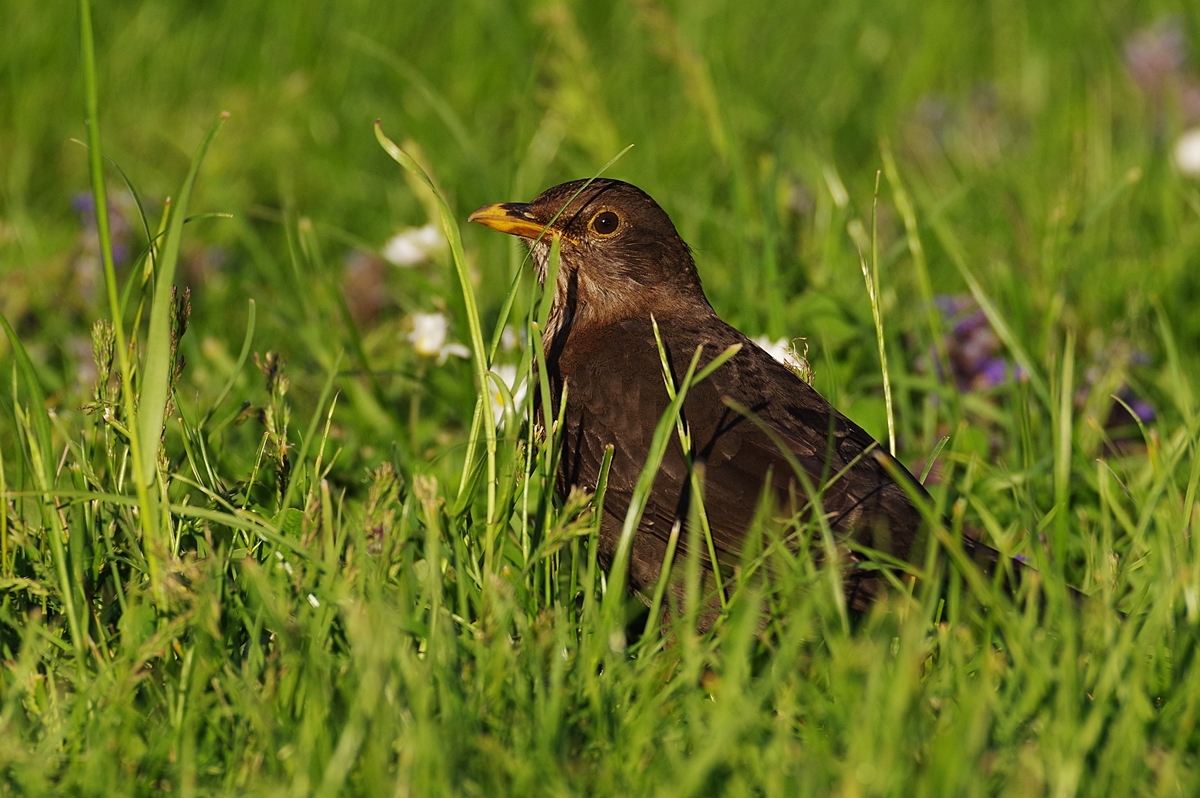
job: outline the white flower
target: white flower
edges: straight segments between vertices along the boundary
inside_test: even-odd
[[[448,321],[444,315],[439,313],[415,313],[411,316],[413,327],[412,332],[408,334],[408,339],[418,354],[427,357],[438,356],[445,342],[448,330]]]
[[[789,351],[789,342],[784,338],[773,340],[765,335],[760,335],[752,340],[756,344],[778,361],[786,364]]]
[[[1182,134],[1176,144],[1174,151],[1174,159],[1177,167],[1181,173],[1190,177],[1200,177],[1200,128],[1192,128]]]
[[[520,333],[511,325],[506,325],[502,332],[501,339],[501,347],[506,351],[512,351],[517,349],[522,345],[524,336],[524,329]]]
[[[519,385],[514,385],[517,378],[517,366],[508,364],[503,364],[492,367],[493,372],[500,378],[511,393],[515,412],[520,413],[527,390],[527,381],[523,379]],[[489,382],[489,391],[494,419],[497,425],[503,424],[504,405],[503,394],[494,382]]]
[[[444,363],[450,355],[465,359],[469,359],[472,353],[468,347],[460,343],[452,342],[443,346],[439,355],[438,364]]]
[[[436,357],[439,364],[444,363],[451,354],[466,359],[472,354],[463,344],[446,342],[449,324],[447,319],[442,313],[414,313],[411,317],[413,329],[407,336],[408,341],[412,344],[415,352],[422,357]]]
[[[405,229],[391,238],[382,248],[382,257],[394,265],[405,267],[415,266],[427,260],[431,254],[445,248],[446,242],[439,228],[433,224],[428,224],[422,227]]]
[[[799,354],[796,350],[794,343],[784,338],[773,340],[764,334],[753,339],[752,341],[807,383],[811,385],[813,377],[812,369],[806,358],[807,350],[807,344],[805,344],[805,355]]]

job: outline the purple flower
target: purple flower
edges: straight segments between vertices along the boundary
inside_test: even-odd
[[[1144,400],[1136,399],[1129,404],[1136,416],[1144,423],[1153,422],[1156,418],[1156,413],[1149,403]]]
[[[966,391],[995,387],[1009,378],[1011,364],[1000,355],[1002,347],[987,318],[970,296],[940,295],[934,298],[935,305],[946,320],[952,324],[944,339],[954,381],[959,390]],[[935,351],[928,356],[928,361],[936,364],[935,369],[941,378],[941,364]]]
[[[1124,384],[1115,396],[1121,401],[1115,402],[1106,427],[1120,426],[1134,423],[1138,421],[1145,423],[1153,422],[1156,418],[1156,412],[1150,403],[1144,399],[1136,395],[1130,386]]]
[[[1003,346],[987,318],[970,296],[939,295],[933,300],[937,309],[951,325],[944,337],[945,350],[955,385],[961,392],[982,391],[995,388],[1011,380],[1024,381],[1029,377],[1026,372],[1003,356]],[[1136,394],[1128,384],[1123,384],[1116,394],[1120,401],[1113,401],[1103,426],[1105,430],[1119,430],[1154,421],[1157,413],[1150,403]],[[1150,355],[1118,340],[1102,360],[1109,366],[1094,365],[1086,370],[1076,400],[1082,406],[1089,394],[1102,380],[1113,363],[1124,363],[1131,367],[1150,365]],[[931,351],[918,359],[917,367],[926,372],[933,371],[943,379],[943,364],[937,351]]]
[[[80,215],[82,224],[86,225],[95,225],[94,214],[95,205],[93,195],[89,192],[76,192],[71,199],[71,206],[74,211]]]
[[[1187,39],[1177,19],[1171,18],[1134,32],[1126,40],[1124,46],[1124,57],[1127,71],[1134,82],[1144,94],[1153,97],[1159,96],[1171,80],[1179,77],[1186,64]]]
[[[109,221],[113,260],[118,266],[128,262],[132,249],[132,230],[127,214],[133,207],[133,197],[126,192],[120,192],[109,197]],[[89,192],[77,192],[71,196],[70,206],[79,216],[81,227],[81,246],[86,256],[99,259],[99,244],[95,213],[95,203],[93,195]]]
[[[1188,63],[1189,41],[1179,17],[1171,16],[1160,20],[1150,27],[1140,29],[1127,37],[1124,46],[1124,57],[1126,69],[1131,79],[1146,99],[1159,125],[1164,123],[1168,104],[1178,104],[1178,118],[1185,126],[1200,121],[1200,80]]]
[[[990,327],[985,314],[981,311],[977,310],[959,321],[954,326],[952,334],[959,338],[966,338],[980,331],[986,330],[990,331]]]
[[[934,302],[935,306],[942,314],[946,318],[952,318],[962,313],[974,305],[968,297],[941,294],[934,297]]]
[[[986,361],[978,373],[977,378],[984,386],[991,387],[997,386],[1007,380],[1009,373],[1009,364],[1003,358],[993,357]]]

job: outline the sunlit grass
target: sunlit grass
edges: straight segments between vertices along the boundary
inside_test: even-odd
[[[1169,163],[1170,145],[1188,120],[1177,91],[1200,73],[1186,58],[1152,85],[1121,43],[1158,17],[1146,7],[925,6],[619,3],[611,10],[553,3],[533,13],[486,5],[449,15],[436,3],[95,7],[95,69],[61,31],[80,31],[76,10],[16,2],[0,70],[5,75],[0,243],[0,495],[0,791],[18,793],[340,794],[1193,795],[1198,779],[1200,552],[1192,535],[1200,475],[1197,381],[1200,190]],[[462,227],[467,212],[485,202],[528,199],[548,185],[607,169],[656,195],[692,245],[712,304],[748,334],[806,340],[817,387],[929,479],[934,515],[951,521],[919,572],[863,618],[845,613],[835,572],[818,568],[806,547],[833,547],[815,528],[797,552],[768,526],[750,548],[710,632],[695,631],[704,604],[696,556],[676,563],[684,607],[661,585],[650,615],[597,566],[594,499],[553,497],[555,424],[539,430],[517,388],[530,371],[547,310],[519,244]],[[1044,568],[1046,589],[1006,599],[953,561],[964,528]],[[434,224],[445,239],[399,267],[378,255],[396,230]],[[68,202],[90,186],[93,208],[113,207],[122,224],[79,227]],[[446,339],[416,347],[415,313],[436,314]],[[1197,29],[1193,13],[1166,21],[1145,48]],[[686,432],[667,416],[658,443]],[[1093,597],[1074,604],[1064,582]]]

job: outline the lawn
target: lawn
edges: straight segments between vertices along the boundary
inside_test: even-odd
[[[1186,154],[1187,131],[1200,128],[1200,5],[1174,2],[738,2],[337,3],[131,2],[71,6],[7,0],[0,37],[0,744],[0,794],[360,795],[1194,795],[1200,792],[1200,450],[1200,167]],[[524,398],[542,296],[519,242],[464,221],[472,209],[600,173],[639,184],[662,204],[692,247],[712,306],[746,334],[806,352],[816,387],[925,479],[949,525],[919,572],[861,617],[841,607],[838,571],[819,567],[805,547],[774,546],[768,522],[712,632],[696,632],[697,590],[670,614],[650,613],[597,567],[595,496],[553,497],[553,453]],[[1007,597],[954,564],[955,537],[967,530],[1044,570],[1044,588]],[[694,581],[694,558],[675,567]]]

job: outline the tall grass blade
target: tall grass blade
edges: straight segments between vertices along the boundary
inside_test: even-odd
[[[896,442],[895,417],[884,333],[878,271],[879,266],[878,249],[877,220],[878,191],[880,175],[877,171],[872,211],[871,252],[871,262],[869,267],[863,252],[859,252],[860,263],[872,312],[881,367],[889,445],[889,454],[896,456]]]
[[[642,470],[634,487],[610,568],[607,592],[602,603],[601,614],[605,629],[615,634],[619,607],[623,606],[627,572],[633,539],[647,505],[654,482],[678,422],[688,393],[693,386],[735,355],[741,346],[735,345],[721,352],[697,375],[697,367],[703,352],[702,346],[696,349],[676,393],[656,425]]]
[[[38,478],[44,481],[44,485],[48,490],[53,484],[53,464],[49,461],[52,451],[51,423],[45,405],[45,396],[33,365],[23,345],[5,316],[0,312],[0,326],[4,330],[17,362],[18,384],[26,397],[29,416],[32,424],[37,446],[41,454],[42,462],[37,464]]]
[[[436,199],[443,233],[450,246],[452,258],[465,306],[479,401],[480,425],[486,442],[487,476],[486,492],[487,500],[487,523],[490,528],[496,521],[496,425],[488,395],[488,373],[490,365],[483,337],[481,321],[473,284],[468,272],[459,229],[455,215],[431,178],[419,164],[384,134],[378,119],[374,127],[376,139],[387,154],[406,170],[426,184]],[[463,473],[469,473],[471,469],[471,454],[475,449],[475,439],[479,429],[473,425],[473,434],[467,443],[468,461]]]
[[[14,420],[17,428],[26,427],[26,443],[39,493],[41,513],[51,547],[60,596],[67,619],[79,667],[84,668],[85,633],[79,615],[80,586],[70,578],[70,568],[64,541],[66,535],[55,496],[55,478],[50,419],[45,404],[45,397],[29,356],[7,319],[0,313],[0,325],[4,329],[17,361],[18,383],[26,397],[26,412],[21,411],[18,396],[13,397]],[[0,498],[0,514],[7,515],[7,495]],[[7,519],[5,525],[5,547],[7,547]]]
[[[938,364],[937,373],[949,382],[953,373],[941,316],[937,306],[927,260],[913,203],[903,183],[888,138],[880,140],[880,150],[885,174],[893,193],[894,202],[904,222],[906,241],[914,266],[918,287]]]
[[[141,377],[139,411],[137,428],[143,457],[139,477],[142,484],[150,485],[154,480],[157,469],[159,446],[162,437],[171,374],[173,370],[170,318],[174,310],[172,292],[187,209],[198,172],[210,144],[229,115],[222,112],[203,138],[179,193],[172,206],[168,226],[156,272],[154,294],[147,333],[147,349]]]
[[[246,330],[240,352],[229,378],[218,393],[211,407],[197,426],[198,429],[202,429],[212,417],[233,388],[243,368],[249,357],[254,336],[256,320],[256,302],[251,298],[248,302]]]

